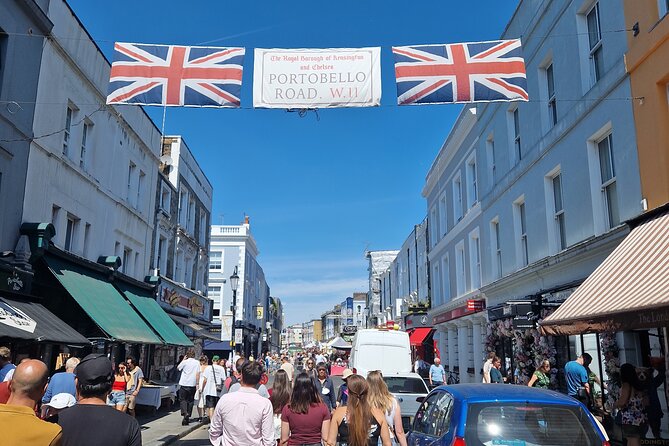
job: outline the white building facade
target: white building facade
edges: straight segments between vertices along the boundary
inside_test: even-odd
[[[620,223],[643,212],[629,80],[624,65],[626,35],[607,31],[624,28],[622,2],[591,1],[569,2],[565,0],[538,4],[521,1],[502,38],[515,38],[522,35],[530,102],[485,104],[464,109],[428,174],[423,194],[427,200],[430,229],[430,271],[434,305],[430,314],[438,328],[439,349],[446,352],[444,364],[459,373],[461,382],[478,382],[486,347],[504,358],[504,370],[523,383],[538,352],[528,352],[531,361],[525,366],[516,361],[523,349],[499,331],[519,299],[540,302],[545,310],[565,299],[619,243],[627,230]],[[559,367],[581,349],[571,340],[545,340],[545,355],[554,357]]]
[[[367,327],[373,327],[384,324],[389,320],[386,308],[381,306],[381,296],[382,276],[388,269],[390,265],[397,255],[398,251],[385,250],[387,251],[367,251],[365,255],[369,262],[368,270],[369,274],[369,288],[367,296]]]
[[[95,262],[101,256],[117,256],[122,259],[121,272],[141,281],[150,272],[151,242],[154,227],[155,189],[161,142],[160,132],[141,107],[105,105],[110,65],[82,26],[65,1],[54,0],[49,3],[48,14],[54,24],[52,37],[44,42],[34,121],[34,138],[31,144],[22,221],[53,223],[56,231],[53,241],[59,248]]]
[[[239,277],[239,285],[236,295],[235,327],[243,330],[244,348],[256,352],[260,348],[261,336],[270,295],[270,289],[266,281],[264,272],[257,260],[259,253],[255,240],[251,233],[248,216],[242,225],[211,225],[208,295],[214,300],[214,321],[221,324],[221,341],[231,341],[232,313],[231,309],[233,293],[228,282],[230,276],[236,271]],[[262,308],[262,319],[258,318],[258,307]]]

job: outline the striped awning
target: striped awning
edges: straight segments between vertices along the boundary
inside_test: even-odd
[[[665,211],[639,224],[606,259],[556,311],[540,323],[542,332],[549,335],[568,335],[592,332],[613,332],[641,328],[651,328],[669,325],[669,212]]]

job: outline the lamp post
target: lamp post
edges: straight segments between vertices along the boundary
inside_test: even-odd
[[[237,352],[239,351],[235,340],[236,327],[235,329],[236,322],[235,318],[236,312],[236,300],[237,292],[239,281],[239,277],[237,273],[237,266],[235,266],[233,273],[230,277],[230,282],[232,293],[233,293],[232,298],[231,313],[232,311],[232,320],[231,339],[234,344],[234,351]]]

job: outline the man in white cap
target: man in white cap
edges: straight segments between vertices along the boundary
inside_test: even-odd
[[[48,403],[43,404],[42,408],[44,415],[44,420],[54,423],[58,423],[59,413],[63,410],[75,405],[76,401],[75,397],[68,393],[60,393],[53,396]]]
[[[337,398],[336,405],[338,407],[347,405],[348,395],[347,380],[353,373],[351,369],[347,368],[343,370],[342,375],[343,384],[340,385]]]

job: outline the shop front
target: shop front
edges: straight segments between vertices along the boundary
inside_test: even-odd
[[[213,309],[213,301],[171,280],[162,276],[159,278],[157,302],[167,312],[169,316],[178,326],[181,331],[191,342],[198,358],[204,351],[212,357],[214,353],[206,349],[208,343],[220,342],[221,337],[219,333],[212,332],[211,320]],[[179,357],[185,353],[186,347],[177,347],[161,351],[160,356],[155,359],[157,368],[167,373],[176,364]]]
[[[555,336],[574,336],[594,338],[604,365],[604,378],[609,392],[603,397],[605,409],[611,412],[617,399],[620,386],[619,368],[622,363],[629,363],[637,367],[644,367],[659,384],[657,388],[658,398],[651,398],[659,407],[652,407],[667,412],[667,389],[665,373],[669,370],[667,354],[668,349],[667,330],[669,322],[669,204],[657,209],[628,222],[632,232],[557,310],[541,322],[540,329],[543,334]],[[621,433],[615,428],[610,430],[611,437],[618,440]],[[666,436],[666,421],[657,428]],[[649,432],[649,436],[659,436]]]
[[[409,335],[410,344],[412,353],[412,364],[416,361],[417,357],[421,357],[425,361],[430,364],[434,363],[434,358],[439,356],[439,351],[437,343],[433,339],[435,330],[432,325],[432,322],[426,311],[421,313],[414,313],[406,315],[404,319],[404,324],[405,330]]]
[[[427,315],[432,319],[432,323],[437,332],[438,344],[441,355],[442,364],[452,378],[461,383],[470,383],[481,382],[481,373],[483,362],[483,343],[486,326],[485,311],[486,305],[484,297],[478,293],[472,295],[459,298],[431,310]]]

